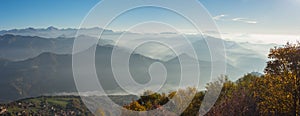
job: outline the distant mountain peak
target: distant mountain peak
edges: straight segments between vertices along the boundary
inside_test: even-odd
[[[28,27],[27,30],[34,30],[36,29],[32,27]]]
[[[59,29],[53,26],[50,26],[46,29],[49,30],[59,30]]]

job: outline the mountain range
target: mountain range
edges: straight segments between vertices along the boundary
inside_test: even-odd
[[[75,31],[75,29],[59,29],[52,27],[45,29],[35,29],[31,28],[16,30],[0,31],[0,55],[0,94],[1,92],[0,101],[3,102],[28,97],[37,96],[45,94],[53,94],[67,92],[76,92],[76,88],[72,72],[72,51],[73,43],[75,38],[71,36],[71,30]],[[167,79],[164,88],[165,89],[178,85],[180,81],[184,82],[190,78],[188,76],[181,80],[180,75],[181,68],[180,67],[179,57],[184,57],[190,61],[190,66],[198,60],[200,67],[200,87],[204,87],[206,83],[210,80],[211,63],[216,61],[210,61],[208,56],[209,54],[209,50],[204,39],[200,39],[192,43],[198,56],[198,59],[195,58],[183,53],[176,56],[170,56],[166,59],[156,58],[148,54],[146,49],[142,49],[131,54],[129,64],[130,72],[134,79],[139,83],[147,83],[150,79],[150,75],[148,74],[149,66],[155,62],[159,62],[163,64],[167,71]],[[232,41],[224,41],[225,49],[226,47],[227,73],[230,79],[234,80],[246,73],[258,70],[262,70],[265,66],[266,59],[266,54],[258,52],[261,49],[268,49],[274,46],[273,45],[269,45],[245,43],[240,43]],[[107,93],[120,93],[124,91],[117,83],[112,72],[111,65],[111,55],[114,47],[120,47],[124,48],[119,52],[128,52],[127,48],[123,46],[115,46],[116,41],[112,39],[107,38],[97,44],[95,56],[96,68],[99,80],[99,81]],[[181,51],[188,50],[185,45],[177,44]],[[88,35],[80,35],[80,37],[87,40],[92,38],[94,38]],[[100,29],[102,28],[94,28],[92,29],[84,29],[87,30]],[[52,32],[57,34],[56,35],[49,36]],[[139,40],[135,39],[128,42],[134,42]],[[209,37],[209,39],[219,39],[217,38]],[[88,52],[91,49],[88,49],[84,52]],[[121,66],[120,67],[125,69],[127,67]],[[48,37],[46,39],[43,35]],[[60,36],[62,35],[69,35],[67,36]],[[166,38],[171,40],[173,38]],[[255,47],[248,47],[250,46],[257,46]],[[188,72],[192,74],[194,72]],[[151,46],[154,48],[159,48]],[[156,53],[160,52],[152,52]],[[89,90],[93,91],[97,90]]]
[[[51,26],[47,28],[34,28],[30,27],[25,29],[20,29],[4,30],[0,31],[0,35],[4,35],[8,34],[26,36],[36,36],[46,38],[56,38],[61,37],[68,38],[75,37],[79,29],[85,35],[89,35],[91,36],[96,35],[100,32],[103,31],[107,34],[113,34],[118,33],[111,30],[103,29],[98,27],[90,28],[85,28],[77,29],[73,28],[61,29],[56,28],[56,27]]]

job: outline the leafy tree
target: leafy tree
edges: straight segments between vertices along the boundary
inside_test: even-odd
[[[190,106],[191,106],[192,104],[194,107],[193,103],[189,104],[191,103],[189,102],[193,102],[194,96],[197,92],[196,88],[192,87],[188,87],[187,89],[181,89],[177,90],[176,94],[172,99],[172,103],[176,104],[175,105],[175,108],[172,109],[175,110],[171,112],[176,112],[174,113],[179,114],[181,112],[183,112],[187,110],[185,109],[189,107]],[[197,110],[196,114],[198,112]],[[190,101],[191,100],[193,101]]]
[[[199,109],[201,105],[203,99],[205,95],[205,92],[201,91],[199,92],[197,92],[191,103],[190,105],[189,103],[189,105],[181,115],[184,116],[193,116],[198,115]]]
[[[253,115],[257,115],[256,111],[257,109],[255,100],[253,96],[252,84],[251,84],[253,79],[254,80],[259,77],[249,74],[247,74],[236,82],[235,83],[230,81],[225,76],[223,87],[218,100],[215,104],[213,108],[206,114],[207,116],[224,115],[229,115],[227,116],[234,115],[247,115],[251,114]]]
[[[106,114],[104,110],[100,108],[98,108],[95,113],[95,115],[100,116],[106,116]]]
[[[288,43],[281,47],[276,47],[270,50],[269,57],[270,61],[267,62],[267,66],[265,70],[266,75],[262,78],[256,81],[256,92],[255,94],[258,101],[258,105],[260,108],[260,112],[266,114],[281,115],[293,115],[295,116],[300,114],[299,110],[300,108],[299,104],[300,96],[300,56],[300,44],[299,42],[296,44],[292,44]]]
[[[289,76],[287,75],[282,78],[279,76],[275,76],[265,75],[263,78],[257,79],[254,85],[255,89],[255,93],[254,94],[258,103],[258,106],[260,110],[260,114],[265,115],[291,115],[292,110],[293,106],[292,93],[290,89],[291,88],[291,84],[289,80]]]
[[[128,105],[129,106],[125,106],[123,107],[129,110],[138,111],[146,111],[146,108],[140,104],[136,101],[133,101],[133,102]]]

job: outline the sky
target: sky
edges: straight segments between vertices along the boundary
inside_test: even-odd
[[[294,39],[300,36],[300,0],[199,0],[206,9],[210,13],[211,17],[216,23],[224,37],[230,38],[233,36],[237,37],[246,36],[244,34],[267,35],[271,38],[275,35],[283,36],[284,35],[295,36]],[[0,30],[17,29],[30,27],[41,28],[45,28],[49,26],[54,26],[60,28],[78,28],[89,12],[100,0],[24,0],[0,0]],[[183,23],[182,19],[175,14],[166,10],[158,8],[141,8],[123,14],[109,27],[113,29],[121,31],[129,28],[135,23],[155,19],[158,21],[166,21],[176,25],[187,32],[188,32],[190,25],[187,23]],[[106,15],[100,15],[96,17],[98,20],[90,24],[90,26],[97,26],[97,23],[101,22],[101,18],[111,14],[109,10],[108,10]],[[116,2],[107,7],[115,8],[122,4],[127,4],[116,1]],[[171,3],[175,5],[181,5],[183,4]],[[140,29],[136,29],[135,31],[142,30]],[[186,6],[187,10],[190,7]],[[150,26],[149,28],[153,30]]]
[[[45,28],[43,27],[53,26],[63,28],[69,28],[78,27],[78,26],[85,16],[93,6],[99,2],[99,0],[1,0],[0,3],[0,30],[8,29],[34,27]]]
[[[207,7],[208,11],[214,16],[218,24],[222,30],[226,30],[228,32],[236,32],[238,28],[241,32],[255,33],[266,33],[271,34],[275,33],[282,34],[300,34],[300,11],[300,0],[201,0],[202,4]]]

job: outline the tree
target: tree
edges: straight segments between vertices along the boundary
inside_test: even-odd
[[[129,110],[138,111],[146,111],[146,108],[140,104],[136,101],[133,101],[133,102],[128,105],[129,106],[125,106],[123,107]]]
[[[206,115],[206,116],[225,115],[231,116],[232,115],[247,115],[251,114],[252,115],[259,115],[255,112],[257,111],[255,99],[254,100],[252,85],[253,87],[252,81],[260,77],[251,74],[247,74],[240,79],[236,82],[235,83],[230,81],[225,78],[226,81],[224,82],[222,90],[220,96],[218,100],[214,106]]]
[[[259,79],[256,81],[257,89],[255,93],[262,113],[267,113],[277,115],[282,113],[284,114],[288,113],[288,115],[295,115],[293,116],[299,115],[299,111],[300,107],[299,105],[300,93],[300,54],[300,44],[299,42],[296,44],[292,44],[288,43],[281,47],[276,47],[270,50],[268,57],[271,60],[267,62],[267,66],[265,69],[265,74],[264,78]]]
[[[100,108],[98,108],[95,113],[95,115],[104,116],[106,116],[106,114],[104,110]]]

